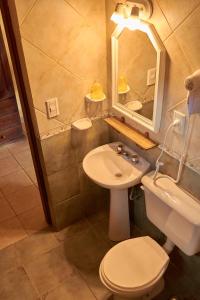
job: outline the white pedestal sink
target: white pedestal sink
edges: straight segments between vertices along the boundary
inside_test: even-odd
[[[114,241],[121,241],[130,238],[130,225],[129,216],[128,193],[128,188],[140,183],[142,176],[149,170],[150,164],[140,156],[138,163],[134,163],[120,154],[117,154],[117,148],[120,142],[108,144],[99,147],[89,152],[85,157],[83,161],[83,168],[88,177],[94,181],[97,184],[105,188],[110,189],[110,209],[109,232],[109,238]],[[129,158],[136,153],[123,144],[123,149],[129,154]]]

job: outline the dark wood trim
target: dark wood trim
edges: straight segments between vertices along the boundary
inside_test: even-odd
[[[23,51],[21,43],[21,39],[19,29],[15,4],[13,0],[0,0],[0,7],[4,24],[6,35],[10,53],[18,89],[21,104],[26,128],[31,150],[34,165],[37,178],[42,201],[43,207],[47,222],[52,225],[52,222],[45,183],[45,180],[41,163],[40,158],[40,153],[39,146],[37,142],[37,138],[35,130],[38,130],[34,126],[34,122],[36,125],[36,119],[34,114],[31,108],[33,102],[29,83],[28,78]]]

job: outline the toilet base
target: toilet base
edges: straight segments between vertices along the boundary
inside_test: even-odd
[[[123,296],[115,294],[110,298],[108,299],[111,300],[129,300],[127,299],[134,300],[151,300],[155,297],[161,293],[164,288],[164,280],[163,278],[154,286],[155,287],[146,294],[142,296]]]

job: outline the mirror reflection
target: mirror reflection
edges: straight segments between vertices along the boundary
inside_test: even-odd
[[[153,119],[153,112],[155,91],[156,71],[157,54],[151,42],[151,41],[146,33],[138,30],[132,31],[125,29],[119,38],[118,63],[118,102],[131,112],[135,112],[151,120]]]

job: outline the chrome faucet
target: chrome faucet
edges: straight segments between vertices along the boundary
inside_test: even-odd
[[[132,162],[133,164],[137,164],[139,162],[139,158],[137,154],[132,154],[124,150],[124,146],[121,144],[118,145],[116,150],[117,154],[121,155],[126,159]]]
[[[116,152],[117,150],[117,154],[123,154],[124,152],[123,145],[121,144],[120,143],[117,147]]]

